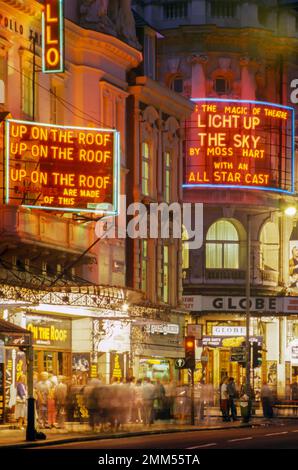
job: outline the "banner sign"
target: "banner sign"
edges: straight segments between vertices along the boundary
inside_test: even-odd
[[[33,345],[45,346],[48,348],[54,348],[66,350],[71,350],[71,320],[54,317],[50,317],[37,315],[26,315],[26,329],[32,332],[33,336]]]
[[[6,203],[20,205],[31,208],[45,209],[65,212],[69,211],[74,212],[103,213],[110,215],[117,215],[118,211],[119,181],[119,134],[116,130],[60,126],[15,120],[6,120],[6,162],[5,195]]]
[[[186,124],[186,147],[184,187],[201,188],[208,187],[258,189],[290,193],[294,193],[294,108],[259,101],[231,100],[207,98],[205,99],[194,99],[196,106],[191,118]]]
[[[223,336],[203,336],[200,346],[205,347],[223,347],[230,348],[241,347],[242,343],[246,341],[246,337],[244,336],[229,336],[231,337]],[[261,336],[260,336],[251,336],[250,339],[250,343],[252,343],[257,342],[261,347],[263,339]]]
[[[63,0],[44,0],[44,10],[42,14],[42,69],[43,73],[59,73],[64,72],[64,23]]]

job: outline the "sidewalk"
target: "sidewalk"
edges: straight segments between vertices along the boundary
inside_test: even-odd
[[[87,424],[73,423],[67,423],[67,429],[47,429],[42,431],[46,433],[46,440],[40,440],[32,442],[26,442],[26,434],[24,430],[10,429],[8,425],[4,426],[0,426],[0,448],[16,448],[53,445],[59,443],[63,443],[104,439],[111,439],[148,434],[156,434],[178,432],[185,431],[183,432],[236,428],[262,426],[268,426],[276,424],[281,424],[282,419],[278,418],[269,420],[261,417],[253,417],[249,423],[242,423],[240,418],[235,422],[224,423],[220,417],[212,417],[208,424],[203,421],[193,426],[186,424],[173,423],[158,421],[149,427],[141,424],[129,424],[125,425],[123,430],[113,433],[111,431],[105,432],[92,432]]]

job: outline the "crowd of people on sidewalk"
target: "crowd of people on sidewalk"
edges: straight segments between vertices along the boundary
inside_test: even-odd
[[[35,373],[34,380],[34,396],[36,404],[36,423],[40,429],[49,428],[64,428],[66,421],[89,422],[91,429],[101,431],[109,429],[116,431],[122,429],[128,424],[141,424],[149,427],[156,421],[163,420],[173,422],[188,423],[191,413],[191,386],[166,380],[136,379],[132,377],[125,379],[113,378],[110,384],[106,384],[99,378],[90,379],[85,386],[77,382],[74,375],[70,383],[64,376],[59,376],[43,371],[39,376]],[[218,400],[223,422],[235,421],[240,417],[245,421],[255,405],[256,397],[252,396],[250,400],[246,392],[245,381],[241,387],[237,386],[233,377],[224,377],[218,391],[211,384],[201,383],[195,383],[193,392],[195,421],[210,423],[211,411]],[[23,374],[18,380],[16,391],[15,418],[20,429],[24,428],[27,411],[27,394],[26,378]],[[271,387],[264,381],[260,393],[260,400],[264,418],[273,418],[274,395]],[[295,378],[291,387],[291,400],[298,400],[298,382]],[[240,407],[240,413],[237,414],[237,407]]]

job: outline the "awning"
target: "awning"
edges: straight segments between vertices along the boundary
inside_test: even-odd
[[[24,347],[29,347],[31,344],[31,332],[25,329],[5,320],[0,319],[0,340],[2,340],[5,346]]]

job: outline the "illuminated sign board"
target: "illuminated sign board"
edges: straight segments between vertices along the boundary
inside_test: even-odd
[[[26,207],[62,211],[97,213],[112,215],[118,215],[119,183],[119,134],[116,130],[76,127],[67,127],[16,120],[6,120],[5,202],[9,204],[22,205]]]
[[[186,124],[186,149],[184,171],[184,187],[189,188],[228,188],[237,188],[270,190],[287,193],[294,193],[294,109],[290,107],[255,101],[215,99],[208,98],[204,99],[194,99],[195,109],[190,120]]]
[[[63,4],[63,0],[44,0],[44,10],[42,14],[42,69],[44,73],[59,73],[64,71],[64,25]]]
[[[32,333],[33,343],[34,345],[45,346],[50,348],[54,348],[65,349],[67,350],[71,348],[71,320],[59,318],[55,318],[44,316],[39,316],[27,315],[26,320],[26,329]]]

